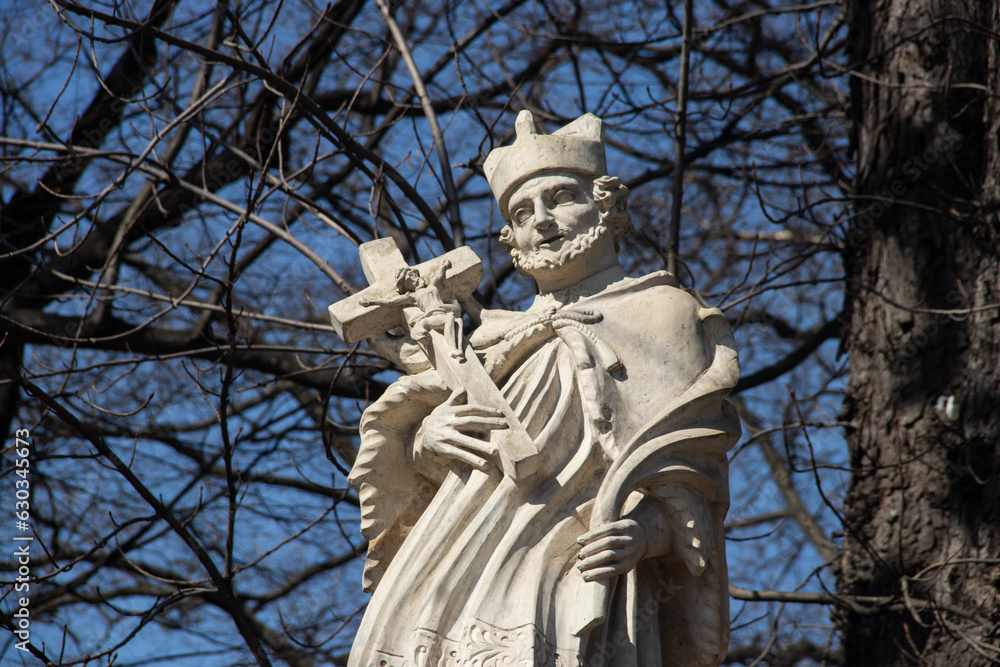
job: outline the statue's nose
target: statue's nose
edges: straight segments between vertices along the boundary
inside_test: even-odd
[[[553,225],[555,221],[549,208],[544,206],[542,206],[537,208],[534,216],[534,224],[537,230],[544,230],[549,228]]]

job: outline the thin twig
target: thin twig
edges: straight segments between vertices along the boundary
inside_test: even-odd
[[[677,102],[677,117],[675,127],[675,150],[673,176],[671,218],[668,243],[667,270],[673,275],[677,277],[677,261],[679,253],[679,242],[681,207],[683,191],[684,155],[686,149],[687,97],[689,80],[690,46],[693,18],[693,0],[685,0],[683,25],[681,58]]]
[[[464,245],[464,236],[461,223],[459,202],[444,138],[431,101],[404,35],[393,17],[385,0],[376,0],[377,5],[381,11],[414,83],[414,88],[419,98],[430,127],[441,169],[443,182],[448,200],[452,237],[456,246]]]

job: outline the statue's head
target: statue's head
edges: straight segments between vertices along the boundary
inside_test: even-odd
[[[530,111],[521,111],[516,122],[517,137],[511,146],[494,149],[484,162],[484,169],[507,225],[501,231],[500,242],[511,254],[518,270],[537,279],[543,274],[557,271],[579,259],[600,254],[611,262],[619,247],[619,240],[633,229],[627,209],[628,189],[616,178],[607,176],[602,121],[589,113],[551,134],[539,133]]]
[[[401,294],[411,293],[424,286],[424,282],[417,270],[411,267],[400,268],[396,275],[396,285],[397,291]]]

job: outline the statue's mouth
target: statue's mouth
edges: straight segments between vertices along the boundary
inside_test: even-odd
[[[565,237],[565,234],[559,233],[542,240],[538,245],[539,248],[549,248],[555,245]]]

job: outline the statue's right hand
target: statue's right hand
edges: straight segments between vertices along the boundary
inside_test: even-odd
[[[433,410],[423,423],[423,442],[421,448],[421,454],[429,452],[439,457],[460,461],[481,470],[488,470],[490,459],[496,456],[498,450],[490,441],[490,431],[509,427],[507,421],[500,410],[481,405],[460,403],[465,397],[465,392],[454,392],[447,401]]]

